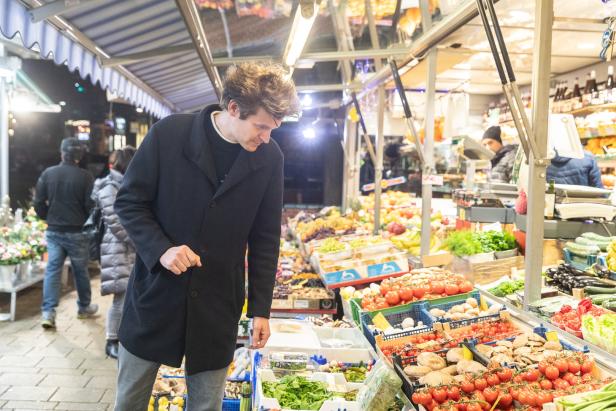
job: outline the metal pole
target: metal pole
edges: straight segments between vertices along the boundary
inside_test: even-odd
[[[349,109],[347,109],[344,123],[343,140],[342,144],[343,148],[344,158],[342,196],[342,202],[341,207],[343,214],[349,208],[350,202],[350,197],[349,192],[352,174],[351,171],[352,162],[354,158],[351,149],[351,128],[353,125],[348,117]]]
[[[9,110],[8,101],[8,89],[7,78],[0,76],[0,201],[9,195],[9,138],[8,131],[9,127],[8,120],[8,114]],[[0,44],[0,58],[4,58],[5,54],[4,46]]]
[[[553,15],[553,0],[536,0],[532,90],[533,102],[533,127],[539,159],[537,159],[531,154],[529,164],[530,169],[528,187],[529,187],[528,200],[526,244],[524,309],[528,311],[528,304],[540,299],[541,293],[541,278],[543,255],[544,217],[545,195],[546,182],[545,178],[546,164],[536,161],[546,157],[547,151],[550,71]]]
[[[381,194],[382,192],[381,185],[383,169],[384,134],[384,122],[385,100],[385,89],[383,84],[378,89],[378,116],[377,123],[376,146],[375,182],[374,223],[374,234],[378,236],[380,229]]]
[[[423,144],[425,165],[422,171],[422,177],[429,172],[431,173],[434,167],[434,124],[436,73],[437,69],[437,52],[436,48],[432,48],[428,53],[426,96],[426,105],[424,133],[425,139]],[[432,185],[422,183],[422,221],[421,232],[420,255],[423,256],[429,255],[430,251],[431,235],[431,221]],[[420,4],[421,10],[421,19],[424,32],[430,30],[432,23],[429,8],[428,0],[421,0]]]

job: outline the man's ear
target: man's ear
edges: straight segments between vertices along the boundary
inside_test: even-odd
[[[231,100],[228,105],[227,108],[228,113],[234,117],[238,117],[238,119],[240,115],[240,111],[239,106],[235,100]]]

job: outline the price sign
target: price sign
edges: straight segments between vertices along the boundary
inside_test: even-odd
[[[443,184],[443,176],[441,175],[424,175],[426,174],[422,175],[422,184],[425,185],[442,186]]]
[[[462,354],[464,359],[469,360],[473,360],[473,354],[469,349],[469,348],[464,345],[462,347]]]
[[[386,188],[396,185],[404,184],[407,181],[405,177],[396,177],[396,178],[384,180],[381,181],[381,186],[383,189]],[[374,183],[369,183],[371,184],[366,184],[362,186],[362,190],[365,191],[372,191],[376,188]]]
[[[372,321],[376,328],[382,331],[384,331],[391,327],[391,326],[387,320],[382,313],[378,313],[372,320]]]
[[[549,331],[545,333],[546,335],[546,339],[547,341],[560,342],[557,333],[554,331]]]

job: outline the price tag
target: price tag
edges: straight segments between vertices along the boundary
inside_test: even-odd
[[[441,175],[422,175],[422,184],[425,185],[442,186],[443,184],[443,176]]]
[[[545,333],[546,335],[546,340],[548,341],[559,342],[559,339],[557,333],[554,331],[549,331]]]
[[[462,354],[464,359],[469,360],[473,360],[473,354],[469,349],[469,348],[464,345],[462,347]]]
[[[297,309],[308,309],[310,305],[310,302],[307,300],[295,300],[294,303],[294,308]]]
[[[382,313],[378,313],[375,317],[373,317],[372,321],[376,328],[382,331],[384,331],[389,328],[391,327],[391,326],[387,320],[383,315]]]
[[[484,297],[483,295],[481,296],[480,297],[480,310],[483,311],[487,311],[489,308],[487,302]]]

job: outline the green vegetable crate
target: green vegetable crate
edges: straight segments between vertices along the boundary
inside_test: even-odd
[[[473,292],[455,295],[436,299],[426,300],[422,300],[384,309],[370,311],[372,318],[379,313],[386,315],[391,315],[409,311],[413,306],[427,302],[434,304],[442,304],[454,301],[465,300],[470,297],[471,297]],[[354,321],[363,332],[363,330],[361,319],[361,313],[366,312],[361,307],[361,298],[353,298],[349,300],[352,317]]]

